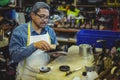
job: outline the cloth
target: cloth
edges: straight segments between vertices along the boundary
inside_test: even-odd
[[[31,55],[36,49],[33,44],[34,43],[30,44],[27,48],[26,46],[27,42],[27,32],[28,24],[26,23],[27,24],[23,24],[15,28],[12,34],[9,46],[10,55],[11,55],[13,62],[18,62]],[[51,42],[51,44],[55,44],[59,43],[57,42],[55,33],[52,28],[51,28],[48,26],[46,26],[45,29],[44,28],[40,35],[44,34],[45,34],[47,31],[50,36]],[[38,35],[40,34],[38,34],[36,33],[31,24],[30,26],[31,36]]]
[[[67,12],[67,16],[71,16],[70,15],[73,17],[79,16],[78,15],[80,11],[79,9],[75,9],[75,11],[68,10]]]

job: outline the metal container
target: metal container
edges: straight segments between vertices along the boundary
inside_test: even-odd
[[[91,45],[87,44],[80,44],[79,47],[79,52],[80,56],[87,57],[92,53],[92,49]]]

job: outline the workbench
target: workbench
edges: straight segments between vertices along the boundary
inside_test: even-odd
[[[0,48],[4,47],[8,45],[8,38],[4,37],[2,41],[0,41]]]
[[[48,67],[52,68],[51,69],[49,72],[45,73],[40,73],[36,75],[36,80],[73,80],[74,77],[80,77],[82,76],[82,72],[85,71],[85,66],[91,66],[93,65],[92,61],[94,60],[93,55],[91,54],[87,57],[81,56],[79,52],[79,46],[74,45],[70,47],[68,51],[68,54],[67,55],[63,55],[59,57],[53,61],[49,64],[48,63]],[[81,67],[81,69],[67,76],[65,76],[66,72],[63,72],[59,70],[59,67],[62,65],[67,65],[69,66],[71,71],[73,70]]]

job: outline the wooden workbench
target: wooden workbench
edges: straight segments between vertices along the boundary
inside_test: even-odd
[[[77,76],[77,77],[81,77],[82,76],[82,72],[85,70],[84,66],[90,66],[94,65],[92,63],[93,59],[93,55],[90,55],[87,57],[80,56],[79,51],[79,47],[77,46],[73,46],[69,48],[68,53],[65,57],[65,55],[59,57],[48,65],[51,69],[51,71],[46,73],[40,73],[36,75],[36,80],[73,80],[73,78]],[[66,72],[63,72],[59,70],[59,67],[62,65],[66,65],[70,66],[70,69],[71,71],[77,68],[82,67],[82,69],[69,75],[70,76],[65,76]]]
[[[8,45],[8,38],[3,37],[5,38],[1,41],[0,42],[0,48],[1,48]]]

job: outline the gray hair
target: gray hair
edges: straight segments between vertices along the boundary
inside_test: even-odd
[[[31,10],[31,12],[34,12],[35,14],[40,11],[39,10],[39,9],[44,8],[49,10],[50,12],[50,6],[44,2],[36,2],[33,6]]]

